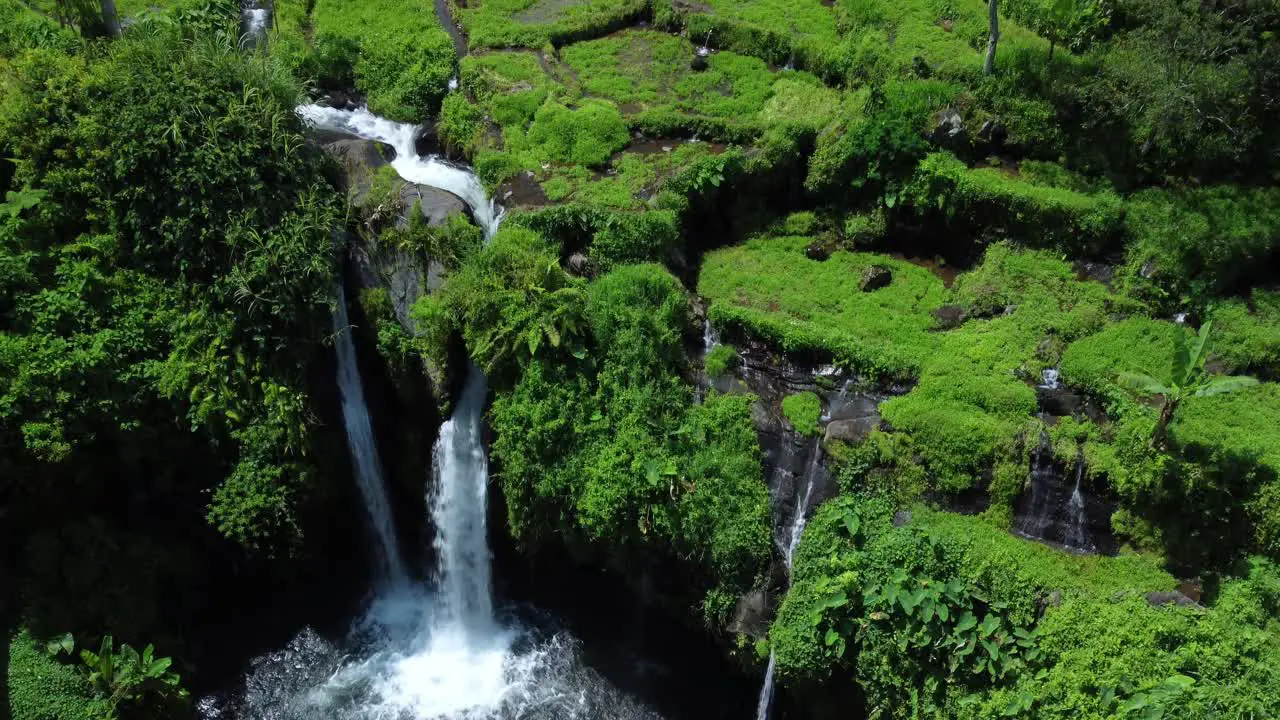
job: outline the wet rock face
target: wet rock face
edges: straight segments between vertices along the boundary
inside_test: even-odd
[[[767,637],[769,628],[775,612],[775,608],[768,592],[763,589],[756,589],[740,597],[734,611],[733,616],[726,629],[730,632],[736,634],[742,634],[753,639],[761,639]]]
[[[1072,552],[1113,554],[1119,548],[1110,526],[1110,520],[1115,508],[1103,489],[1096,487],[1087,477],[1082,456],[1069,465],[1055,457],[1047,434],[1042,434],[1037,448],[1033,451],[1027,486],[1016,504],[1014,527],[1016,533],[1028,538],[1040,540]]]

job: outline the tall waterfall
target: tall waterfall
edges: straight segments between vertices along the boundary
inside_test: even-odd
[[[377,553],[381,580],[402,584],[406,579],[405,569],[401,559],[383,474],[364,395],[348,318],[345,294],[340,282],[336,288],[337,304],[333,316],[337,362],[337,377],[349,450],[352,457],[356,477],[377,541]]]
[[[657,716],[616,689],[580,660],[577,640],[563,631],[548,635],[495,616],[486,523],[487,464],[482,441],[482,416],[487,390],[484,374],[472,366],[452,418],[443,425],[435,448],[430,513],[436,532],[437,565],[430,586],[394,582],[380,587],[370,607],[341,644],[330,644],[311,630],[302,631],[288,647],[255,660],[241,692],[230,698],[205,698],[199,705],[204,720],[511,720],[530,718],[553,720],[658,720]],[[397,154],[392,166],[405,180],[450,191],[465,200],[488,239],[495,233],[502,216],[471,171],[434,158],[419,158],[412,143],[418,128],[381,119],[364,110],[346,111],[304,105],[297,112],[318,127],[391,144]],[[372,433],[364,410],[349,337],[341,333],[340,344],[344,404],[360,409],[348,418],[354,457],[371,457],[354,451],[355,437],[372,446]],[[387,537],[393,541],[385,494],[365,494],[371,517],[386,518]],[[358,467],[363,491],[366,477],[380,477],[373,464],[369,473]],[[334,325],[346,327],[344,309]]]

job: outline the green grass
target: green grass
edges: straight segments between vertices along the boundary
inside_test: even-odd
[[[94,720],[108,716],[105,703],[93,699],[90,687],[74,666],[61,664],[50,657],[24,628],[8,641],[7,698],[0,702],[5,703],[12,714],[12,720]]]
[[[712,378],[724,375],[737,367],[739,360],[736,348],[730,345],[722,344],[713,348],[706,356],[704,363],[706,373]]]
[[[1133,311],[1132,303],[1111,294],[1101,284],[1077,280],[1070,265],[1050,252],[1018,250],[1004,243],[990,247],[981,266],[961,276],[949,293],[927,269],[882,255],[838,251],[822,262],[808,259],[803,252],[812,237],[758,239],[706,255],[698,291],[711,301],[710,316],[719,326],[742,329],[787,351],[819,354],[866,376],[919,380],[908,394],[883,402],[881,412],[894,428],[911,436],[936,488],[953,492],[968,489],[983,470],[1004,459],[1015,459],[1015,442],[1034,420],[1037,406],[1033,384],[1044,368],[1053,366],[1068,343],[1101,329],[1113,314]],[[960,304],[971,318],[958,328],[937,333],[931,312],[947,302]],[[895,276],[891,286],[868,294],[858,289],[863,270],[874,263],[888,266]]]
[[[711,301],[710,316],[718,326],[744,328],[788,351],[822,353],[850,368],[867,374],[908,376],[916,374],[937,343],[929,331],[933,323],[930,313],[944,303],[943,282],[925,269],[887,256],[865,253],[835,252],[824,262],[807,259],[803,250],[814,239],[798,236],[752,240],[742,245],[715,251],[706,255],[698,285],[699,293]],[[888,267],[895,277],[889,287],[867,294],[858,288],[864,270],[873,264]]]
[[[782,412],[795,430],[802,435],[815,436],[820,432],[821,402],[818,396],[812,392],[802,392],[785,397],[781,404]]]
[[[905,194],[921,214],[940,216],[944,210],[948,219],[956,218],[980,233],[997,227],[1013,238],[1032,246],[1095,253],[1105,249],[1120,237],[1124,215],[1124,204],[1114,192],[1104,191],[1090,194],[1036,182],[1034,178],[1023,178],[998,168],[970,168],[950,153],[933,153],[921,162]]]
[[[1222,359],[1232,372],[1257,374],[1272,378],[1280,378],[1280,292],[1254,289],[1248,303],[1240,300],[1231,300],[1218,304],[1213,310],[1215,334],[1214,355]]]
[[[648,6],[645,0],[486,0],[481,3],[466,3],[467,7],[460,7],[454,2],[453,16],[466,31],[471,49],[517,47],[540,48],[548,44],[560,45],[576,39],[601,35],[643,14]]]
[[[611,99],[641,124],[669,122],[664,116],[684,117],[688,123],[700,119],[706,126],[753,127],[760,129],[776,122],[800,124],[815,130],[828,122],[842,101],[839,94],[808,73],[779,73],[770,70],[762,60],[731,52],[718,52],[709,57],[709,68],[697,73],[689,67],[696,47],[687,39],[647,30],[628,30],[605,38],[571,45],[562,51],[563,60],[583,95]]]

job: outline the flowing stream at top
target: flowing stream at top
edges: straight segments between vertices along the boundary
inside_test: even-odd
[[[251,720],[383,720],[652,719],[658,717],[617,690],[579,660],[578,642],[566,633],[542,634],[495,616],[486,523],[488,470],[482,439],[482,419],[487,390],[486,377],[472,365],[452,417],[442,426],[433,454],[433,486],[429,500],[437,563],[429,585],[414,584],[399,565],[400,561],[362,394],[349,335],[340,333],[339,353],[346,418],[362,490],[393,576],[378,589],[370,607],[341,646],[330,643],[306,629],[288,647],[255,660],[242,692],[232,698],[207,698],[199,704],[203,718]],[[386,143],[396,151],[392,167],[406,181],[449,191],[466,202],[488,241],[496,232],[502,216],[471,171],[433,157],[419,157],[413,144],[419,127],[387,121],[361,109],[352,112],[305,104],[297,112],[318,129]],[[341,306],[334,325],[346,327],[345,307]]]

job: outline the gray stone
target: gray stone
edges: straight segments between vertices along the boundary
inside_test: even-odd
[[[390,163],[396,154],[390,146],[371,140],[352,138],[341,138],[327,143],[323,146],[326,153],[333,157],[344,170],[344,189],[358,197],[367,192],[375,172],[380,168]]]
[[[825,442],[840,441],[850,444],[858,444],[879,426],[879,418],[874,416],[848,420],[838,420],[829,422],[826,428]]]
[[[958,305],[944,305],[933,312],[937,326],[942,329],[951,329],[960,326],[966,318],[967,313],[963,307]]]
[[[931,129],[929,133],[930,139],[937,145],[953,149],[967,145],[968,141],[968,133],[961,116],[953,107],[947,107],[942,110],[934,117]]]
[[[732,617],[727,626],[727,630],[732,633],[745,635],[753,639],[760,639],[767,636],[773,613],[769,597],[764,589],[755,589],[739,597]]]
[[[895,513],[891,524],[895,527],[902,527],[908,524],[912,521],[913,515],[911,511],[903,510]]]
[[[426,220],[429,226],[436,227],[443,225],[451,215],[458,214],[468,215],[468,207],[461,199],[449,192],[429,186],[405,183],[400,190],[400,198],[402,210],[397,226],[402,228],[408,226],[411,211],[416,206],[421,214]]]
[[[805,248],[804,253],[809,259],[817,261],[824,261],[828,259],[830,255],[830,251],[823,243],[815,242],[810,244]]]
[[[1203,607],[1197,602],[1180,591],[1165,591],[1163,592],[1150,592],[1145,595],[1146,600],[1149,605],[1156,607],[1168,605],[1198,607]]]
[[[887,267],[880,265],[871,265],[864,270],[859,286],[863,292],[871,292],[886,287],[891,284],[893,278],[892,273]]]

